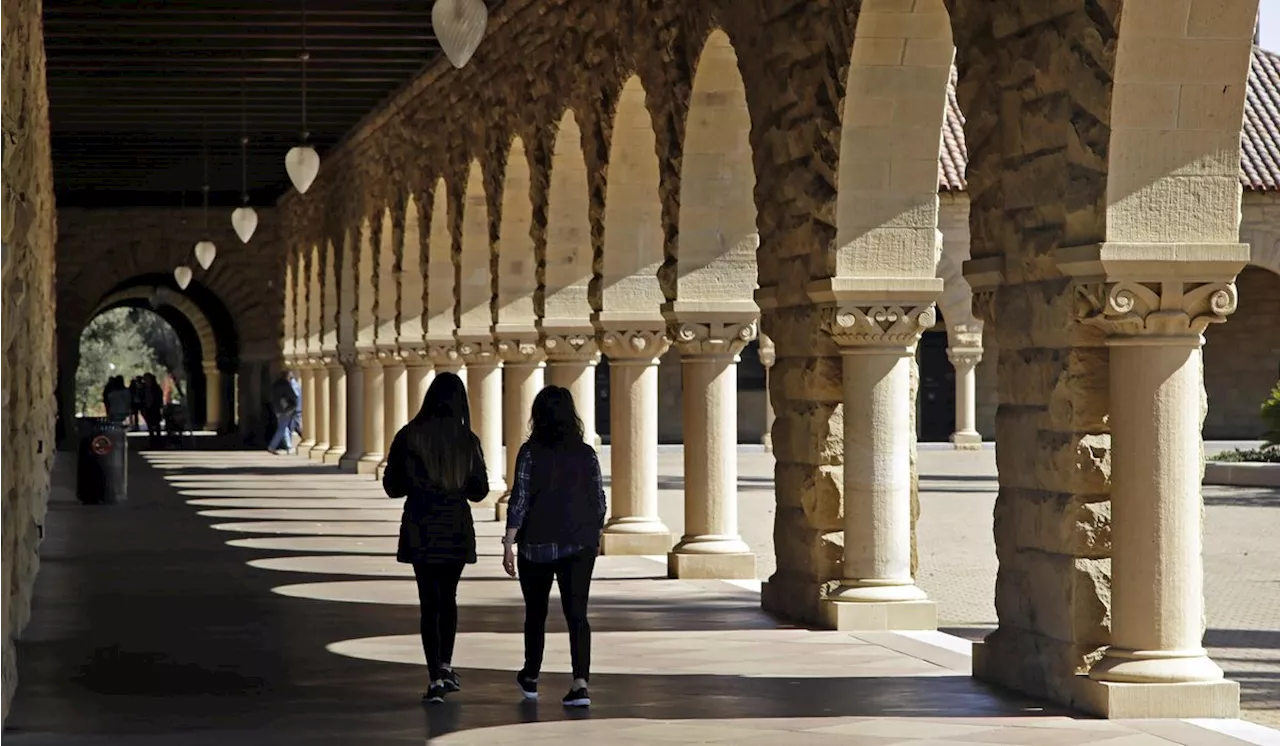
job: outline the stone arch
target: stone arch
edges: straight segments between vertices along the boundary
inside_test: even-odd
[[[712,301],[725,310],[757,313],[754,296],[757,281],[755,252],[759,245],[754,198],[755,177],[750,140],[751,121],[736,53],[728,36],[717,28],[705,39],[694,76],[685,130],[680,179],[679,236],[674,287],[663,287],[668,303]]]
[[[295,357],[298,353],[298,335],[297,330],[298,304],[298,294],[297,290],[298,276],[296,257],[292,252],[285,263],[284,280],[284,299],[282,349],[285,358]]]
[[[355,312],[355,324],[354,333],[356,346],[363,348],[371,348],[375,345],[377,320],[376,314],[377,288],[375,281],[383,231],[384,217],[383,211],[380,211],[365,219],[356,235],[356,260],[354,268]]]
[[[321,349],[323,313],[322,281],[323,277],[322,262],[322,249],[320,245],[308,244],[304,249],[307,259],[306,281],[307,285],[307,329],[306,348],[309,356],[314,357],[319,356]]]
[[[444,178],[437,178],[430,193],[431,197],[426,268],[427,285],[426,298],[426,337],[429,345],[452,346],[456,324],[457,291],[456,284],[458,273],[453,260],[452,234],[450,229],[448,188]]]
[[[478,160],[473,160],[470,165],[461,203],[462,213],[457,222],[461,224],[457,319],[458,334],[488,338],[491,332],[493,291],[487,203],[482,168]]]
[[[829,270],[835,277],[928,277],[922,288],[925,298],[936,293],[935,273],[942,249],[938,221],[939,152],[953,53],[948,13],[940,0],[924,0],[905,12],[865,9],[858,16],[847,79],[839,154],[836,250]],[[970,318],[972,314],[953,306],[948,316],[954,325]]]
[[[1227,323],[1213,325],[1205,331],[1204,359],[1203,366],[1208,407],[1204,422],[1204,438],[1222,440],[1261,439],[1264,428],[1258,409],[1280,377],[1280,302],[1280,274],[1271,268],[1252,264],[1243,269],[1236,278],[1239,306]]]
[[[544,265],[544,325],[548,327],[581,327],[588,321],[591,311],[587,296],[593,272],[593,257],[589,211],[589,198],[586,166],[582,148],[582,135],[573,111],[566,110],[560,121],[552,152]]]
[[[425,273],[427,266],[427,245],[422,216],[422,194],[410,194],[405,207],[405,220],[402,256],[398,270],[399,280],[398,306],[396,313],[400,341],[417,345],[422,343],[424,331],[423,317],[426,293]]]
[[[359,225],[343,232],[339,238],[340,244],[336,250],[342,261],[337,271],[338,285],[338,316],[336,325],[338,346],[344,350],[352,350],[357,343],[358,318],[358,302],[359,284],[357,272],[359,265],[359,254],[363,239],[364,225]]]
[[[336,351],[338,343],[338,327],[340,323],[340,315],[338,277],[339,273],[337,248],[332,241],[326,238],[321,245],[322,279],[322,291],[321,348],[327,352]]]
[[[102,300],[90,315],[91,319],[110,309],[123,306],[152,309],[172,324],[171,314],[161,312],[161,308],[170,308],[180,314],[193,335],[194,349],[198,360],[216,360],[219,355],[219,346],[216,340],[212,325],[200,307],[185,294],[165,288],[164,292],[158,297],[155,289],[138,286],[112,292]]]
[[[646,93],[638,75],[632,75],[622,87],[613,123],[606,189],[602,267],[601,318],[606,320],[613,314],[655,317],[664,297],[656,275],[663,262],[662,202],[659,195],[660,175],[652,120],[645,104]]]
[[[523,140],[517,136],[512,139],[506,161],[501,208],[501,224],[499,229],[496,322],[495,330],[500,334],[515,333],[533,334],[534,330],[534,294],[537,288],[536,259],[531,234],[533,223],[533,207],[530,196],[532,183],[528,157]]]
[[[1251,248],[1250,264],[1270,271],[1276,275],[1280,275],[1280,237],[1274,240],[1250,242]]]

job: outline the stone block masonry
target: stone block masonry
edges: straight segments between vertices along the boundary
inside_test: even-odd
[[[3,18],[4,153],[3,160],[3,356],[0,360],[0,410],[3,420],[0,448],[2,452],[3,528],[3,652],[3,716],[7,716],[17,682],[14,640],[27,625],[50,482],[49,478],[54,449],[54,386],[56,378],[53,304],[56,231],[41,8],[40,0],[16,0],[4,3]]]

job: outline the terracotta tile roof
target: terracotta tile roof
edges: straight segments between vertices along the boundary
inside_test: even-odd
[[[1280,190],[1280,55],[1254,46],[1248,80],[1241,140],[1241,166],[1240,181],[1246,190]],[[956,71],[953,67],[947,93],[947,106],[939,162],[939,189],[945,191],[963,191],[966,186],[964,175],[967,155],[963,132],[964,116],[959,107],[955,92]]]

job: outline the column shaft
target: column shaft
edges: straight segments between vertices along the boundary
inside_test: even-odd
[[[548,384],[562,387],[570,391],[579,415],[584,425],[584,441],[594,447],[599,448],[600,438],[596,431],[596,394],[595,380],[596,362],[589,360],[550,358],[547,363],[546,378]]]
[[[670,532],[658,516],[657,409],[657,359],[610,358],[610,411],[611,513],[602,538],[602,551],[606,554],[628,554],[651,555],[667,553],[670,548]]]
[[[313,412],[315,440],[316,442],[308,454],[311,460],[323,460],[324,454],[329,450],[329,422],[330,387],[329,368],[320,366],[313,371]]]
[[[346,435],[346,450],[340,458],[339,464],[344,470],[355,471],[364,448],[365,372],[361,365],[353,359],[346,364],[346,402],[345,413]]]
[[[480,441],[488,470],[490,491],[489,499],[496,502],[506,490],[502,457],[503,434],[502,425],[502,389],[501,366],[498,362],[479,361],[467,363],[468,397],[471,411],[472,427]]]
[[[357,473],[373,474],[383,457],[385,408],[384,407],[384,376],[382,364],[374,357],[363,364],[363,451],[357,463]]]
[[[323,457],[323,462],[327,464],[339,463],[346,451],[347,433],[347,382],[345,369],[341,364],[329,366],[329,406],[328,410],[329,446]]]
[[[383,429],[383,455],[376,472],[380,478],[386,463],[386,455],[396,434],[408,422],[408,380],[406,367],[402,361],[394,356],[382,359],[384,385],[383,402],[384,406]]]
[[[1202,551],[1201,446],[1200,438],[1202,378],[1200,337],[1110,338],[1110,391],[1112,528],[1111,647],[1090,673],[1090,678],[1110,682],[1149,683],[1201,682],[1222,679],[1223,673],[1202,648],[1204,616]]]
[[[976,429],[976,367],[981,359],[981,349],[951,348],[947,351],[955,369],[955,423],[956,429],[950,439],[957,449],[966,450],[979,449],[983,440]]]
[[[685,492],[685,535],[669,555],[669,570],[673,577],[753,579],[755,575],[755,557],[738,535],[737,506],[737,403],[736,354],[686,354],[682,356]]]
[[[297,453],[304,455],[308,454],[310,448],[314,446],[316,441],[315,432],[315,402],[314,369],[308,366],[302,368],[298,372],[302,394],[302,439],[297,446]]]
[[[220,433],[224,421],[223,416],[223,381],[220,371],[214,366],[210,365],[204,368],[206,386],[205,429]]]
[[[529,362],[513,362],[509,360],[503,364],[503,428],[505,448],[506,488],[496,507],[496,520],[504,520],[511,487],[514,483],[516,457],[521,446],[527,437],[533,400],[544,386],[544,366],[541,361]]]
[[[429,365],[420,362],[407,366],[407,413],[408,419],[413,419],[421,409],[426,394],[435,375],[435,370]]]

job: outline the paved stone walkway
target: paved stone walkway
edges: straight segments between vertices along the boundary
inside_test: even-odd
[[[667,581],[663,563],[645,558],[600,558],[593,591],[596,673],[590,712],[565,712],[555,700],[568,683],[563,621],[552,616],[542,705],[520,705],[511,678],[521,647],[519,587],[500,573],[497,523],[480,523],[481,563],[467,570],[461,591],[461,635],[455,656],[465,687],[444,706],[425,707],[416,702],[423,678],[412,580],[391,557],[399,509],[369,480],[293,459],[250,453],[172,452],[134,456],[130,503],[113,507],[80,507],[67,489],[65,463],[51,504],[33,621],[19,648],[20,686],[4,735],[10,744],[148,744],[421,743],[460,744],[538,743],[915,744],[1239,744],[1280,740],[1280,734],[1238,721],[1099,721],[987,688],[969,678],[963,641],[938,633],[854,635],[783,627],[761,613],[750,583]],[[750,472],[769,459],[754,455],[744,460],[744,483],[755,486]],[[663,515],[677,534],[682,525],[664,498]],[[743,530],[755,531],[763,517],[750,513]]]

